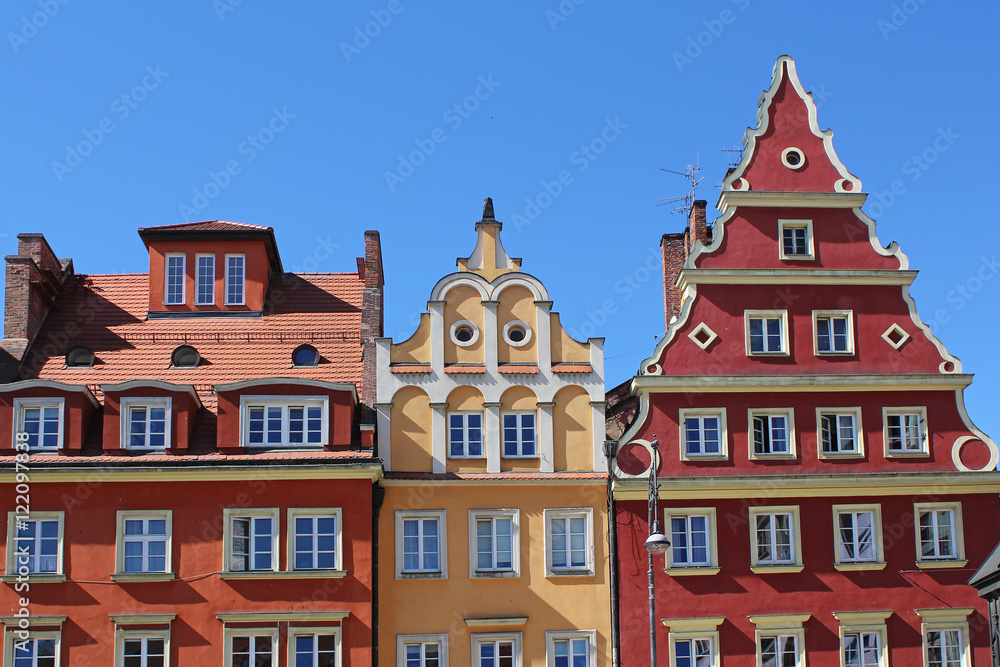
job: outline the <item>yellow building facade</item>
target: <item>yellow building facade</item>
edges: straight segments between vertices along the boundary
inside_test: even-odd
[[[377,340],[378,451],[385,468],[385,496],[379,517],[379,664],[407,667],[565,667],[610,665],[612,648],[604,414],[603,339],[576,342],[565,332],[541,282],[520,270],[521,260],[509,257],[500,240],[501,223],[495,220],[491,201],[487,198],[474,252],[435,285],[416,331],[407,341]]]

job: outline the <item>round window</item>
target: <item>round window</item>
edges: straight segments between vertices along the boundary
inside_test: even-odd
[[[86,347],[82,346],[77,346],[68,351],[65,358],[66,367],[92,367],[94,362],[94,355],[92,351]]]
[[[462,347],[468,347],[474,344],[478,340],[479,334],[479,328],[474,324],[466,320],[461,320],[454,323],[451,327],[450,332],[452,341],[456,344]]]
[[[314,366],[318,364],[319,358],[318,351],[313,346],[305,344],[298,347],[293,351],[293,365],[298,366]]]
[[[781,155],[782,163],[787,167],[794,170],[801,168],[805,162],[804,156],[801,150],[795,147],[789,147],[784,150]]]
[[[200,355],[194,347],[187,345],[183,345],[176,348],[171,355],[171,365],[176,368],[196,368],[200,362]]]
[[[512,321],[505,325],[503,332],[504,339],[510,346],[519,347],[526,345],[530,341],[531,335],[531,330],[526,323],[519,321]]]

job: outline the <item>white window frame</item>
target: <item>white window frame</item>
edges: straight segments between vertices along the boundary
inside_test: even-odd
[[[288,656],[287,665],[291,666],[296,664],[295,641],[298,636],[303,635],[332,635],[335,639],[335,666],[340,667],[342,664],[342,628],[338,626],[318,627],[289,627],[287,631],[287,652]],[[319,665],[316,667],[326,667],[326,665]],[[277,663],[274,663],[274,667],[277,667]]]
[[[246,305],[246,256],[242,253],[236,253],[234,254],[225,254],[225,281],[224,285],[225,293],[224,304],[228,306],[233,305]],[[242,258],[241,270],[242,274],[241,297],[240,301],[231,301],[229,291],[231,276],[230,258]]]
[[[501,457],[504,459],[539,459],[539,453],[538,415],[536,410],[507,410],[500,412],[501,450]],[[518,423],[516,428],[517,432],[516,448],[518,453],[511,455],[507,454],[506,428],[504,422],[506,416],[516,416]],[[532,429],[534,433],[533,454],[523,454],[524,446],[522,417],[530,415],[533,421]]]
[[[486,435],[486,423],[484,411],[468,410],[446,411],[446,436],[447,458],[452,459],[482,459],[486,458],[486,450],[487,446]],[[469,455],[468,421],[467,415],[479,415],[480,419],[480,431],[481,439],[480,443],[481,455]],[[463,416],[463,425],[462,429],[463,437],[463,454],[459,455],[454,455],[451,450],[452,438],[452,431],[451,420],[452,416]]]
[[[968,616],[976,610],[972,608],[946,608],[944,609],[915,609],[917,615],[921,617],[921,627],[923,666],[928,667],[930,663],[929,658],[929,649],[928,634],[932,632],[959,631],[962,644],[962,650],[960,659],[961,667],[972,667],[972,653],[970,643],[970,633]]]
[[[119,418],[121,428],[120,441],[122,449],[128,449],[134,451],[163,451],[172,447],[172,397],[123,397],[121,401]],[[165,408],[165,417],[164,448],[148,445],[131,447],[131,417],[130,413],[133,408],[145,408],[147,412],[146,422],[148,428],[149,420],[149,408]],[[146,442],[148,443],[149,432],[147,427]]]
[[[717,509],[713,507],[685,507],[675,508],[671,507],[664,510],[664,519],[663,530],[672,543],[665,556],[665,571],[672,576],[699,575],[707,575],[716,574],[720,571],[717,538]],[[672,519],[676,517],[684,517],[690,519],[691,516],[707,516],[707,550],[709,562],[702,564],[673,563],[673,542]],[[690,541],[690,522],[687,526],[687,534]]]
[[[867,570],[883,570],[886,566],[882,529],[881,508],[880,504],[840,504],[832,506],[833,517],[835,569],[842,571]],[[841,557],[842,536],[840,528],[840,514],[845,513],[860,513],[867,512],[872,513],[872,546],[874,558],[870,560],[853,559],[849,560]]]
[[[914,529],[916,552],[916,564],[919,569],[926,569],[965,567],[968,562],[965,555],[964,538],[964,528],[962,514],[962,504],[959,500],[954,502],[936,502],[914,503]],[[938,511],[950,511],[952,516],[953,547],[956,553],[952,556],[927,558],[922,556],[920,528],[920,515],[924,512],[936,512]]]
[[[396,579],[448,579],[447,564],[447,523],[446,510],[395,510],[395,563]],[[408,520],[424,521],[429,519],[436,519],[438,526],[438,562],[440,566],[438,570],[404,570],[404,523]],[[421,543],[421,554],[423,554],[423,548]]]
[[[839,622],[840,656],[840,667],[847,667],[845,652],[846,648],[845,642],[847,635],[872,633],[878,635],[878,667],[888,667],[888,653],[886,620],[894,613],[890,611],[854,612],[840,612],[836,611],[832,613]]]
[[[295,572],[325,574],[343,571],[343,537],[342,508],[304,508],[296,507],[287,509],[287,539],[286,570]],[[295,567],[296,543],[296,518],[325,518],[332,517],[335,522],[334,566],[329,568],[299,568]]]
[[[396,667],[406,667],[406,646],[409,644],[419,644],[423,645],[437,643],[439,647],[439,659],[440,667],[448,667],[448,648],[449,636],[446,632],[441,634],[405,635],[397,635],[397,654]]]
[[[195,305],[215,305],[215,278],[216,274],[215,257],[215,253],[197,253],[195,256],[196,260],[195,273],[195,295],[194,299]],[[206,301],[201,301],[201,289],[203,285],[201,270],[201,260],[204,258],[211,258],[212,268],[212,272],[209,291],[210,299]]]
[[[849,310],[812,310],[814,356],[851,356],[855,354],[854,335],[854,322],[853,311]],[[831,319],[830,339],[832,345],[833,341],[832,319],[846,319],[846,336],[847,350],[819,350],[819,328],[818,323],[821,318]]]
[[[13,411],[14,415],[12,437],[11,443],[17,443],[17,434],[23,432],[24,416],[25,409],[36,408],[41,411],[45,408],[57,407],[59,414],[59,427],[56,447],[35,446],[27,450],[33,453],[57,452],[64,447],[65,427],[65,398],[33,398],[15,398],[13,402]],[[43,421],[40,421],[40,435]]]
[[[252,637],[267,636],[271,637],[271,661],[273,667],[278,666],[278,629],[274,627],[230,628],[226,627],[224,631],[224,665],[231,665],[233,660],[232,653],[232,642],[235,637],[248,636]]]
[[[248,576],[264,574],[279,571],[280,554],[279,549],[280,517],[278,508],[223,508],[224,529],[223,560],[222,572],[226,574],[246,575]],[[234,519],[254,518],[257,517],[268,517],[272,519],[273,525],[271,550],[272,558],[272,567],[266,570],[260,569],[234,570],[230,567],[233,554],[232,548],[233,544],[232,523]],[[252,533],[249,539],[252,550],[253,544]],[[250,551],[250,556],[252,561],[254,551]]]
[[[817,452],[820,459],[861,458],[865,455],[864,431],[862,421],[862,412],[860,407],[818,407],[816,411],[816,434]],[[854,437],[854,450],[830,452],[824,451],[823,442],[823,431],[822,418],[829,415],[837,415],[838,442],[840,425],[839,418],[843,416],[849,416],[853,417]]]
[[[186,302],[186,253],[166,253],[164,256],[164,282],[163,305],[184,305]],[[181,260],[181,287],[179,300],[170,300],[170,259],[179,257]]]
[[[482,664],[479,659],[479,649],[481,644],[486,643],[509,641],[513,642],[514,663],[514,667],[523,667],[522,644],[522,633],[518,632],[508,633],[471,633],[472,651],[472,667],[480,667]]]
[[[594,576],[596,572],[595,565],[594,516],[592,507],[579,507],[575,508],[547,508],[543,510],[543,516],[545,528],[545,577],[553,577]],[[568,519],[572,518],[583,518],[585,525],[585,565],[578,567],[562,567],[556,568],[553,564],[553,541],[552,522],[556,519]]]
[[[15,645],[23,641],[23,637],[19,635],[15,625],[7,625],[4,634],[4,658],[3,663],[4,667],[13,667],[16,654]],[[55,644],[55,667],[59,667],[63,664],[61,658],[61,631],[37,631],[29,628],[27,640],[32,641],[54,640]]]
[[[789,331],[787,310],[744,310],[745,346],[747,356],[754,357],[777,356],[789,356]],[[752,351],[750,322],[755,319],[761,319],[765,320],[776,319],[780,320],[780,350],[767,350],[758,352]],[[766,330],[763,337],[766,343],[767,337]]]
[[[779,230],[778,237],[779,257],[781,260],[792,261],[815,260],[815,249],[812,220],[788,219],[779,219],[778,224]],[[784,244],[784,230],[787,228],[805,228],[805,240],[807,248],[807,254],[803,254],[789,255],[785,253]]]
[[[33,521],[56,520],[58,524],[58,544],[56,558],[56,570],[52,572],[28,572],[28,580],[55,580],[60,581],[65,579],[64,570],[64,537],[65,511],[30,511],[26,517],[11,511],[8,515],[8,525],[5,574],[9,577],[18,575],[17,551],[16,542],[18,521]]]
[[[587,667],[596,667],[597,661],[596,634],[596,630],[575,630],[571,631],[547,631],[545,635],[546,645],[546,667],[555,667],[555,643],[558,641],[569,641],[583,639],[587,641]]]
[[[330,417],[329,396],[302,395],[298,396],[274,396],[241,395],[240,401],[241,437],[243,447],[251,449],[281,448],[286,449],[316,449],[329,445]],[[289,411],[290,407],[320,407],[322,411],[321,443],[289,443]],[[277,444],[264,442],[260,443],[250,443],[250,408],[265,408],[265,426],[264,435],[265,441],[267,432],[266,423],[267,419],[266,412],[268,408],[277,407],[282,408],[282,442]],[[303,440],[306,438],[307,430],[303,430]]]
[[[683,408],[678,411],[679,435],[678,440],[681,461],[708,460],[725,460],[729,459],[728,442],[728,432],[726,408]],[[688,418],[702,419],[707,418],[715,418],[719,419],[719,445],[720,451],[716,453],[689,453],[687,446],[687,435],[686,422]],[[703,436],[704,426],[701,422],[699,428],[699,433]],[[701,449],[704,450],[704,440],[700,444]]]
[[[131,578],[142,579],[174,579],[172,552],[172,510],[118,510],[116,520],[116,560],[115,579]],[[163,570],[144,570],[128,572],[125,569],[125,544],[129,536],[125,535],[125,524],[127,520],[162,520],[166,521],[165,534],[165,565]],[[148,553],[144,553],[143,559],[145,563],[148,559]],[[144,549],[149,540],[143,539]]]
[[[790,636],[795,638],[796,656],[796,667],[805,667],[806,662],[804,622],[810,618],[810,614],[785,614],[781,615],[771,615],[749,616],[750,623],[755,624],[756,666],[761,667],[762,663],[761,639],[768,637],[786,637]]]
[[[797,449],[795,431],[794,408],[749,408],[748,413],[748,456],[750,460],[793,459],[797,458]],[[769,434],[771,429],[771,418],[775,416],[783,416],[786,420],[786,435],[788,443],[788,452],[780,453],[757,453],[755,446],[754,419],[758,417],[767,417]]]
[[[663,619],[663,624],[668,626],[669,665],[674,666],[677,660],[676,647],[676,642],[689,642],[698,640],[710,642],[712,653],[712,667],[721,667],[721,655],[718,626],[725,622],[725,617],[706,618],[700,618]]]
[[[929,430],[927,422],[927,411],[926,406],[894,407],[883,407],[883,431],[884,453],[887,458],[925,457],[929,456]],[[919,432],[920,448],[916,450],[896,449],[891,448],[888,420],[890,416],[917,416]],[[902,422],[900,428],[906,430]]]
[[[803,568],[803,562],[801,542],[800,513],[798,505],[787,505],[785,506],[759,506],[749,508],[749,522],[751,550],[751,570],[756,573],[800,572]],[[790,537],[791,561],[776,561],[772,560],[762,562],[758,560],[758,544],[756,524],[756,516],[761,515],[775,515],[779,514],[790,514],[789,526],[791,533]]]
[[[126,641],[141,639],[156,639],[164,641],[164,667],[169,667],[170,663],[170,632],[169,628],[157,629],[130,629],[117,626],[115,634],[115,650],[114,663],[115,667],[123,667],[124,661],[124,645]]]
[[[520,510],[515,508],[499,508],[495,509],[469,509],[469,578],[520,578],[520,539],[519,518]],[[478,570],[477,523],[478,519],[495,519],[498,518],[509,518],[512,522],[511,569],[502,569]],[[495,535],[494,533],[493,552],[495,556],[496,548]]]

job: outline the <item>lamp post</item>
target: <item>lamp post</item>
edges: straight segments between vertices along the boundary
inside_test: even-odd
[[[659,443],[654,434],[651,444],[651,460],[648,491],[648,522],[651,532],[644,545],[648,553],[648,576],[650,663],[651,667],[657,667],[654,577],[654,555],[665,554],[670,545],[668,538],[661,532],[657,516],[658,486],[657,480],[658,454]]]

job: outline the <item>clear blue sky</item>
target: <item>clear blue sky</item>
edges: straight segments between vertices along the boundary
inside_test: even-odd
[[[661,284],[654,257],[662,233],[682,230],[685,220],[657,199],[685,193],[686,182],[659,169],[681,170],[699,158],[711,215],[730,155],[719,151],[739,143],[779,54],[794,56],[804,85],[817,96],[820,126],[835,130],[835,146],[846,167],[862,179],[882,243],[897,240],[920,273],[912,291],[921,314],[977,379],[967,394],[970,416],[993,437],[1000,437],[1000,356],[994,348],[1000,315],[1000,228],[994,219],[996,185],[999,9],[995,3],[949,3],[933,0],[821,3],[714,0],[710,2],[619,2],[588,0],[495,3],[387,1],[271,3],[254,0],[195,0],[161,3],[8,0],[1,7],[0,90],[3,99],[0,250],[14,252],[17,232],[44,232],[59,256],[72,256],[80,273],[146,271],[146,258],[135,228],[198,219],[226,219],[274,226],[286,270],[350,271],[362,249],[362,230],[380,230],[386,269],[386,335],[407,338],[435,282],[471,251],[483,197],[493,196],[509,253],[546,284],[565,325],[579,336],[606,336],[608,387],[630,378],[663,329]],[[613,139],[598,156],[579,151],[603,134]],[[911,160],[925,151],[935,160],[924,169]],[[950,133],[945,152],[933,150],[940,133]],[[399,162],[421,148],[412,170]],[[568,170],[566,184],[550,184]]]

